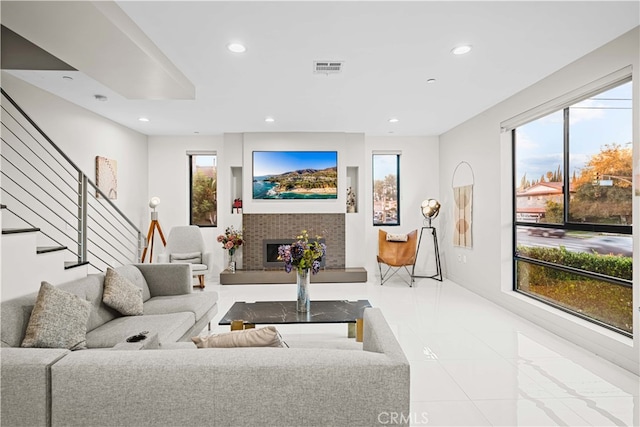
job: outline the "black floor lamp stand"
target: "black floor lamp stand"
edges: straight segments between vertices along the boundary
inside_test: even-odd
[[[424,230],[430,230],[433,238],[435,255],[436,269],[436,274],[428,276],[419,275],[415,275],[415,263],[414,263],[411,274],[412,278],[431,278],[439,281],[443,280],[442,276],[442,272],[438,246],[436,228],[431,226],[430,221],[429,222],[429,226],[423,226],[421,230],[420,235],[416,252],[416,261],[417,261]]]

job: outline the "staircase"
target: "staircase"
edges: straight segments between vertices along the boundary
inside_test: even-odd
[[[2,94],[0,188],[2,236],[1,241],[1,290],[0,299],[4,300],[38,290],[42,280],[54,284],[70,280],[139,260],[142,249],[146,242],[141,232],[95,184],[71,160],[1,88]]]

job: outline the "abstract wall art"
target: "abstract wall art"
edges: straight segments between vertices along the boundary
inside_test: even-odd
[[[106,157],[96,156],[96,184],[99,190],[103,193],[110,199],[117,199],[117,161]],[[99,198],[102,196],[98,192],[95,197]]]
[[[454,230],[453,237],[455,246],[465,247],[469,248],[472,247],[472,217],[473,185],[467,185],[465,186],[453,187],[455,207],[454,208]]]

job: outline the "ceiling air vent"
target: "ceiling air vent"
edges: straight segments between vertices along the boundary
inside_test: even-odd
[[[344,61],[321,61],[317,60],[319,61],[314,61],[314,73],[325,74],[331,74],[340,73],[344,65]]]

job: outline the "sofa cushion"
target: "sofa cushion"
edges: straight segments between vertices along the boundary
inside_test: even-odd
[[[90,331],[122,315],[116,311],[109,307],[102,302],[103,292],[104,274],[93,274],[86,277],[57,285],[57,288],[70,292],[88,301],[92,304],[92,308],[87,326],[87,331]]]
[[[187,253],[170,253],[170,263],[183,263],[200,264],[202,261],[202,257],[201,252],[191,252]]]
[[[143,310],[142,289],[134,284],[126,278],[122,276],[108,266],[105,276],[103,295],[103,302],[107,305],[113,308],[124,315],[130,316],[143,315]]]
[[[195,324],[195,317],[193,313],[188,312],[158,315],[126,316],[117,318],[87,333],[87,348],[109,348],[121,342],[125,341],[127,337],[140,333],[142,331],[149,331],[149,335],[158,333],[158,338],[160,345],[164,342],[176,342]]]
[[[86,348],[86,329],[92,305],[87,301],[65,291],[61,290],[46,282],[42,282],[27,328],[25,337],[22,343],[21,347],[56,348],[61,348],[74,350]]]
[[[145,315],[154,314],[164,314],[182,312],[194,312],[196,321],[200,319],[208,312],[218,299],[218,292],[196,292],[196,293],[171,296],[162,296],[154,297],[144,303],[144,311]]]
[[[284,347],[280,334],[274,326],[268,326],[262,328],[241,330],[224,333],[192,337],[192,340],[198,348],[222,348],[245,347]]]
[[[126,265],[115,268],[115,270],[117,273],[131,281],[134,284],[142,289],[142,293],[143,301],[147,301],[151,296],[148,284],[142,273],[136,266],[132,265]]]

